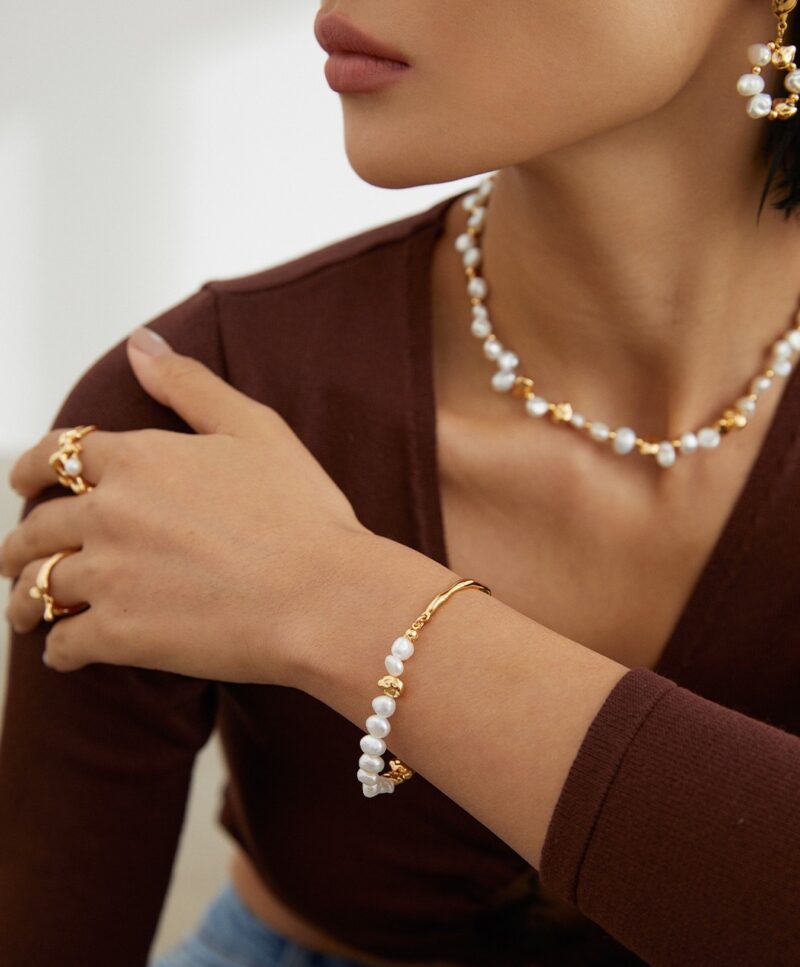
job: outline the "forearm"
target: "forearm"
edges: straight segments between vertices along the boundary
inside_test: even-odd
[[[488,595],[471,589],[459,592],[443,605],[420,633],[417,648],[403,673],[404,689],[392,721],[386,747],[467,810],[537,868],[549,821],[570,767],[589,726],[613,687],[628,668],[556,633]],[[465,576],[481,581],[481,574],[460,575],[406,546],[370,534],[354,552],[353,566],[344,584],[336,589],[336,605],[328,614],[348,616],[334,643],[321,634],[318,649],[309,648],[297,670],[296,684],[361,727],[371,712],[371,699],[381,692],[376,683],[385,672],[383,661],[393,640],[408,627],[434,596]],[[355,775],[360,749],[353,745],[353,795],[363,795]]]

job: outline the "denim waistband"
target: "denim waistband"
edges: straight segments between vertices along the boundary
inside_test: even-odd
[[[150,963],[149,967],[364,967],[364,963],[314,951],[278,933],[262,921],[246,907],[232,883],[227,883],[207,907],[196,929],[176,947]]]

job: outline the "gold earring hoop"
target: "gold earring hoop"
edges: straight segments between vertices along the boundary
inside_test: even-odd
[[[783,40],[787,28],[788,16],[797,4],[797,0],[772,0],[772,10],[778,20],[775,40],[768,43],[758,43],[750,45],[747,50],[747,55],[752,67],[751,71],[740,76],[737,82],[737,91],[748,99],[746,107],[747,114],[753,119],[786,120],[797,114],[797,103],[800,98],[800,73],[794,60],[796,49],[795,45],[785,46]],[[790,93],[787,98],[774,98],[764,91],[765,84],[762,69],[770,64],[780,70],[788,71],[783,84]]]

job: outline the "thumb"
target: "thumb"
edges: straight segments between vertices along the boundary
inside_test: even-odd
[[[214,373],[198,360],[175,352],[161,335],[146,326],[133,330],[126,345],[129,361],[138,380],[147,393],[159,402],[173,410],[198,433],[219,433],[240,436],[260,417],[263,421],[264,406],[237,390]]]

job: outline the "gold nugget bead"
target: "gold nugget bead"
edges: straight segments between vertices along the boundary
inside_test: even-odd
[[[383,778],[389,779],[397,785],[411,778],[414,774],[412,770],[397,759],[392,759],[390,762],[390,772],[382,774]]]
[[[573,406],[568,402],[561,402],[557,404],[554,404],[551,412],[555,422],[569,422],[572,420],[573,412]]]
[[[656,453],[658,449],[658,443],[641,437],[637,437],[634,444],[641,454],[646,455],[652,455]]]
[[[402,694],[404,684],[402,680],[395,676],[387,675],[378,680],[378,686],[383,689],[384,694],[396,699]]]
[[[531,398],[534,394],[534,380],[525,376],[518,376],[516,379],[511,391],[513,396],[518,397]]]

